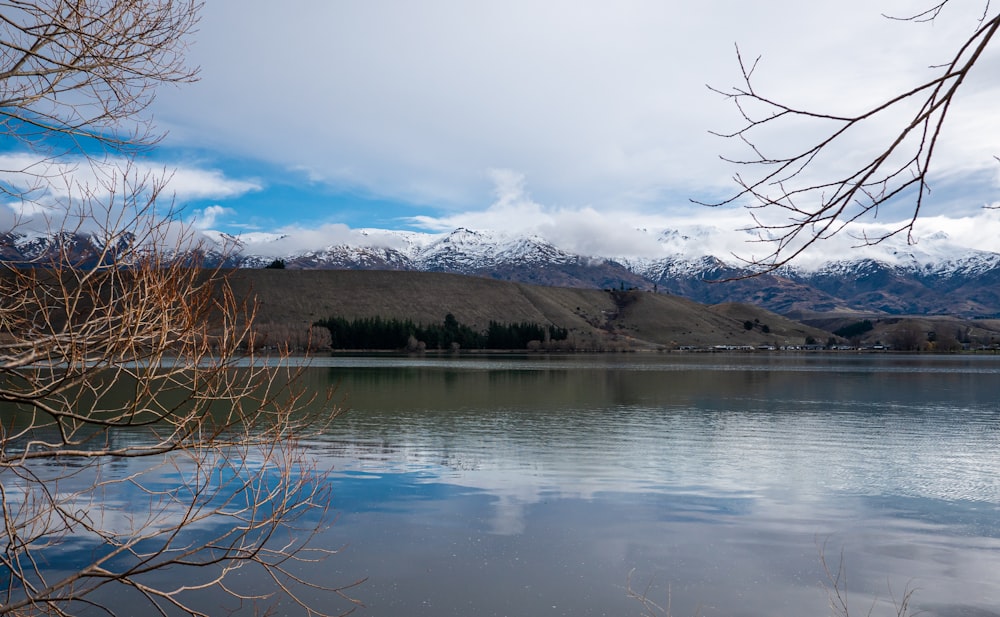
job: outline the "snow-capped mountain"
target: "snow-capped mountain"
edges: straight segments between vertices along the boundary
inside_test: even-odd
[[[704,226],[642,232],[655,241],[658,254],[605,256],[583,255],[558,246],[537,235],[517,235],[461,228],[441,235],[362,229],[353,240],[314,250],[293,252],[283,256],[289,268],[389,269],[451,272],[547,285],[607,288],[625,286],[677,294],[705,303],[748,302],[785,314],[817,311],[848,310],[892,313],[951,313],[966,316],[1000,316],[1000,253],[970,249],[955,244],[943,233],[932,234],[911,245],[899,238],[854,251],[829,251],[840,259],[818,260],[783,268],[776,272],[751,278],[741,278],[749,272],[744,263],[729,253],[712,254],[720,245],[714,239],[723,231]],[[255,253],[276,239],[247,241],[241,248],[244,266],[258,266],[269,260]]]
[[[417,270],[446,271],[474,274],[488,270],[513,266],[531,266],[564,265],[577,262],[579,257],[561,250],[537,236],[514,236],[476,231],[460,228],[451,233],[437,239],[416,252],[413,257]]]
[[[45,267],[54,263],[68,264],[80,268],[89,268],[97,265],[127,261],[139,254],[131,248],[136,241],[135,236],[129,233],[120,234],[114,238],[113,244],[106,244],[108,240],[100,235],[63,231],[51,234],[8,232],[0,235],[0,261],[32,267]]]
[[[280,257],[289,269],[380,269],[449,272],[545,285],[604,288],[625,285],[632,287],[651,287],[650,283],[620,264],[608,259],[578,255],[559,248],[538,235],[516,235],[460,228],[449,233],[431,234],[377,230],[358,230],[350,241],[340,241],[322,248],[290,250],[293,239],[285,237],[239,237],[229,260],[230,264],[240,267],[263,267]]]
[[[537,235],[519,235],[461,228],[442,234],[379,230],[352,230],[328,241],[295,237],[288,234],[248,234],[237,237],[207,232],[204,255],[208,262],[243,268],[261,268],[280,258],[289,269],[403,270],[449,272],[545,285],[599,288],[632,287],[683,296],[703,303],[748,302],[789,316],[836,310],[868,311],[895,314],[950,314],[980,317],[1000,316],[1000,253],[971,249],[957,245],[944,234],[931,234],[914,246],[897,239],[854,252],[830,251],[839,258],[795,264],[769,274],[747,278],[745,265],[728,253],[711,254],[719,248],[712,227],[643,231],[647,239],[644,255],[588,256],[556,245]],[[9,234],[0,237],[0,259],[24,262],[60,250],[80,254],[79,264],[98,253],[99,239],[70,233],[46,238]],[[658,249],[651,256],[648,246]]]

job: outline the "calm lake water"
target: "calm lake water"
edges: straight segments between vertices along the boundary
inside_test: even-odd
[[[341,552],[309,570],[308,578],[330,586],[368,578],[353,594],[367,605],[355,614],[382,617],[457,616],[640,616],[644,607],[625,593],[629,584],[680,617],[831,616],[822,557],[835,573],[842,563],[851,615],[895,615],[892,598],[916,588],[912,608],[932,617],[999,617],[1000,601],[1000,356],[622,354],[614,355],[451,357],[338,357],[317,359],[305,374],[305,385],[322,391],[336,384],[336,396],[348,409],[322,437],[308,444],[324,467],[331,468],[333,523],[315,543]],[[72,568],[93,558],[93,546],[58,546],[49,567]],[[149,609],[111,591],[99,598],[123,614],[147,615]],[[107,511],[128,513],[134,495],[108,495]],[[142,461],[119,462],[124,476]],[[301,613],[279,605],[277,614]],[[241,583],[259,589],[248,576]],[[334,613],[350,605],[333,604]]]
[[[830,615],[821,556],[834,571],[843,563],[852,613],[894,614],[892,599],[915,587],[914,607],[928,615],[986,617],[1000,613],[1000,358],[975,356],[803,355],[636,355],[427,358],[321,358],[306,377],[317,388],[334,383],[348,410],[314,448],[334,469],[334,507],[339,517],[320,542],[345,548],[323,566],[331,583],[369,577],[355,593],[368,606],[360,613],[382,616],[443,616],[641,615],[641,604],[625,596],[628,582],[677,615]]]

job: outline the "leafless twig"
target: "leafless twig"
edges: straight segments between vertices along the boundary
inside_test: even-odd
[[[1000,25],[1000,14],[990,15],[988,2],[979,25],[932,78],[856,114],[842,115],[791,106],[771,98],[755,89],[752,78],[760,58],[748,62],[737,47],[737,58],[742,74],[742,85],[729,90],[712,89],[732,101],[745,122],[740,130],[720,135],[743,143],[751,153],[747,159],[726,159],[739,166],[761,171],[752,175],[736,174],[734,178],[740,190],[726,200],[705,205],[718,206],[748,201],[759,241],[769,245],[766,256],[746,260],[752,274],[771,272],[791,262],[816,243],[843,232],[847,225],[876,215],[881,206],[899,198],[913,199],[912,215],[899,227],[858,239],[863,244],[877,244],[902,233],[912,242],[912,229],[931,190],[929,180],[932,163],[949,112],[964,82],[993,40]],[[810,172],[821,156],[829,156],[845,142],[848,134],[884,117],[902,118],[898,132],[878,147],[851,171],[825,179],[815,179]],[[788,153],[770,154],[757,136],[760,129],[804,120],[824,129],[823,135],[811,144]],[[934,20],[949,2],[945,0],[930,9],[902,19],[917,22]],[[759,215],[781,213],[784,223]],[[907,111],[914,103],[917,111]]]

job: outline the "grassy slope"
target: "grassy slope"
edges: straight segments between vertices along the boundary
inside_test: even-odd
[[[462,323],[484,330],[489,321],[550,323],[570,329],[572,338],[583,348],[646,347],[664,345],[756,345],[764,343],[802,343],[808,334],[824,342],[830,334],[818,329],[810,328],[759,308],[742,305],[721,305],[709,307],[676,297],[646,292],[611,292],[599,290],[543,287],[452,274],[390,271],[272,270],[241,270],[233,273],[232,284],[238,295],[254,294],[259,301],[258,325],[277,339],[305,332],[313,321],[330,316],[357,317],[375,316],[406,318],[422,323],[439,323],[449,311]],[[756,319],[772,331],[765,335],[759,327],[747,332],[742,323]]]
[[[903,325],[912,324],[922,333],[935,332],[939,337],[966,340],[974,347],[982,345],[995,345],[1000,342],[1000,319],[964,319],[946,315],[890,315],[858,312],[846,314],[833,313],[808,316],[804,321],[817,327],[833,331],[866,319],[872,322],[874,328],[856,339],[861,345],[870,345],[877,342],[891,344],[894,338],[894,332]]]

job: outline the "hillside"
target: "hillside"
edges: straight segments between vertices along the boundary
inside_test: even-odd
[[[796,311],[830,312],[858,311],[891,315],[952,315],[969,318],[1000,317],[1000,252],[956,244],[947,234],[935,233],[920,237],[918,247],[899,237],[861,250],[827,248],[822,256],[796,262],[769,274],[757,276],[729,252],[711,252],[726,230],[696,226],[684,229],[636,230],[635,244],[646,247],[645,256],[624,254],[604,255],[574,252],[540,237],[461,228],[437,234],[368,229],[340,242],[322,246],[306,244],[292,236],[261,234],[238,238],[218,236],[218,247],[233,245],[235,250],[220,258],[233,267],[262,268],[279,255],[290,269],[324,269],[395,270],[456,273],[538,285],[602,289],[623,286],[666,292],[707,304],[734,302],[754,304],[786,316]],[[32,254],[41,249],[33,243],[20,243]]]
[[[290,270],[374,270],[449,273],[534,285],[590,289],[629,288],[668,293],[705,304],[732,302],[756,305],[795,320],[801,313],[837,315],[859,313],[887,316],[922,316],[947,315],[976,320],[1000,317],[1000,252],[978,250],[956,245],[941,233],[922,239],[919,248],[897,242],[882,243],[863,254],[831,251],[823,263],[794,264],[771,273],[752,276],[745,264],[706,253],[716,232],[710,229],[652,232],[639,230],[647,242],[659,246],[659,258],[585,256],[564,250],[538,236],[523,236],[459,229],[449,233],[433,234],[371,230],[357,233],[352,242],[308,248],[296,237],[254,233],[240,239],[216,233],[195,251],[177,255],[208,267],[260,269],[278,259]],[[113,254],[126,247],[104,247],[102,237],[81,233],[30,235],[12,232],[0,235],[0,261],[23,267],[65,259],[79,267],[92,267],[100,255]]]
[[[979,349],[988,348],[996,350],[1000,347],[1000,319],[964,319],[947,315],[914,315],[902,316],[873,313],[843,312],[813,313],[801,312],[796,316],[802,323],[834,332],[865,321],[870,323],[871,329],[860,333],[847,335],[850,343],[863,346],[886,344],[902,350],[928,350],[951,351],[959,349]]]
[[[287,341],[297,346],[305,343],[310,325],[320,318],[340,316],[350,319],[377,315],[411,320],[423,324],[438,323],[450,312],[461,323],[484,330],[490,321],[552,324],[569,329],[572,345],[578,349],[647,348],[726,345],[803,344],[807,336],[825,342],[830,334],[749,305],[706,306],[682,298],[640,290],[626,291],[547,287],[446,273],[398,271],[240,269],[232,272],[232,285],[239,296],[255,296],[259,303],[258,328],[268,341]],[[316,341],[324,345],[326,332],[317,332]],[[749,322],[755,325],[749,331],[744,324]]]

